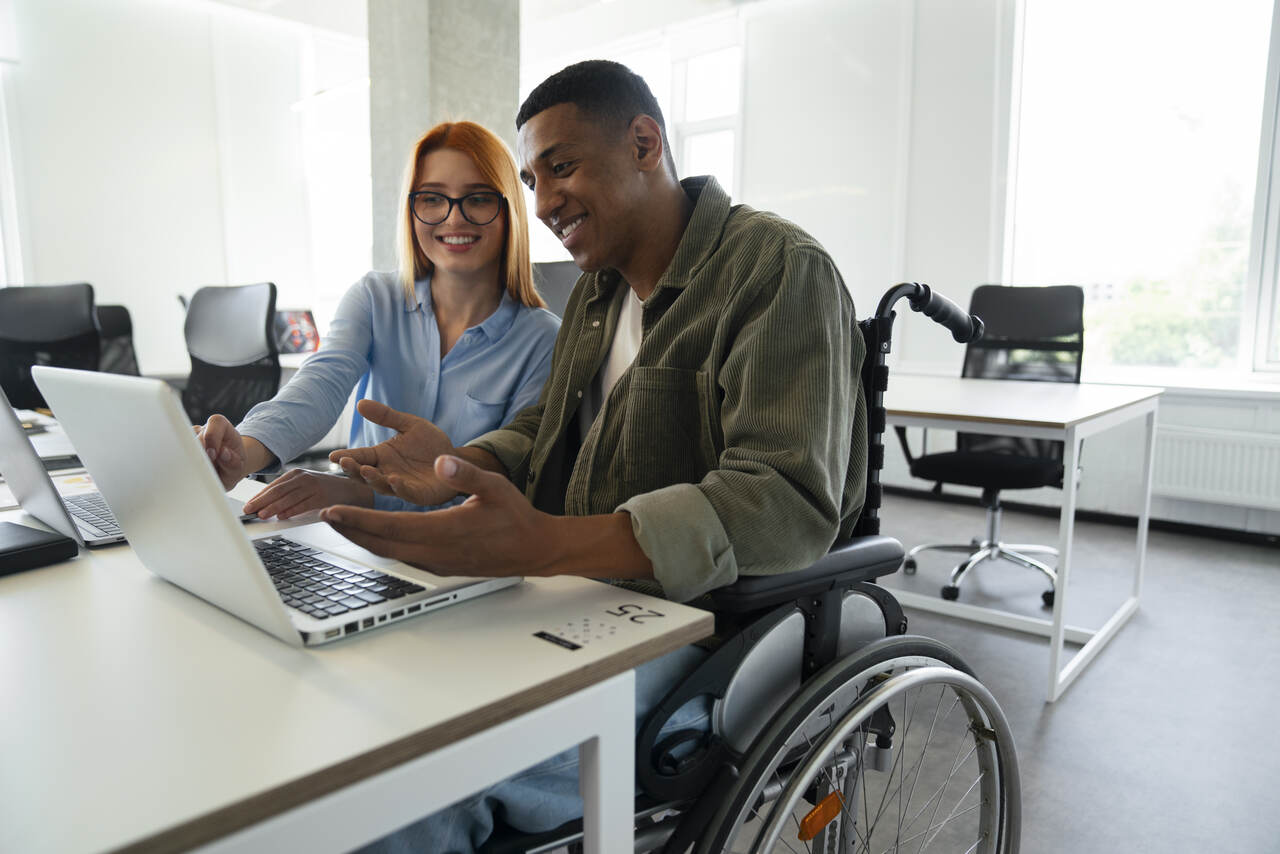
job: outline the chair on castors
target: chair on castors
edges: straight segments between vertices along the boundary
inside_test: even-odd
[[[904,427],[895,428],[914,477],[934,482],[936,492],[946,483],[982,488],[981,505],[986,508],[986,534],[965,544],[922,544],[908,551],[903,570],[909,574],[916,570],[916,556],[926,550],[961,552],[968,557],[954,568],[941,592],[944,599],[958,599],[960,585],[971,570],[986,560],[1004,559],[1045,574],[1052,587],[1041,595],[1046,608],[1053,604],[1057,570],[1032,555],[1057,556],[1057,549],[1043,545],[1000,542],[1001,490],[1063,486],[1063,445],[1061,441],[958,432],[955,451],[912,456]],[[1079,286],[1015,287],[984,285],[974,290],[969,313],[980,316],[986,324],[984,337],[967,345],[962,374],[966,378],[1079,383],[1083,345],[1083,291]]]
[[[189,301],[184,330],[192,370],[182,394],[184,409],[193,424],[203,424],[214,413],[222,414],[233,423],[239,422],[253,405],[272,398],[279,388],[281,372],[276,339],[274,333],[276,288],[273,282],[239,286],[209,286],[198,289]]]
[[[96,311],[100,333],[100,361],[99,370],[103,372],[135,376],[140,376],[140,371],[133,343],[131,318],[128,309],[122,305],[98,305]]]
[[[46,402],[31,378],[31,366],[48,365],[86,370],[97,370],[100,362],[99,334],[95,312],[93,287],[86,283],[60,285],[17,286],[0,288],[0,385],[14,408],[45,408]]]

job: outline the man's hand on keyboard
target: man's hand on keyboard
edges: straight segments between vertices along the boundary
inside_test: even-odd
[[[432,467],[439,455],[455,452],[447,434],[426,419],[392,409],[381,402],[366,399],[358,402],[357,410],[367,421],[396,430],[397,435],[375,446],[340,450],[330,454],[330,459],[340,465],[349,477],[367,484],[378,492],[396,496],[418,505],[433,505],[445,503],[457,494],[458,490],[440,481]]]

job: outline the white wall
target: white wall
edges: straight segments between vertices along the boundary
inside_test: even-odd
[[[270,280],[278,284],[280,305],[310,305],[315,287],[300,114],[289,108],[304,96],[300,57],[309,35],[302,25],[195,0],[13,0],[22,61],[10,71],[7,88],[10,128],[22,157],[16,165],[26,284],[90,281],[99,303],[123,303],[130,309],[141,368],[151,374],[183,374],[188,370],[178,293],[190,295],[198,286]]]
[[[789,4],[764,4],[746,12],[744,103],[740,199],[756,207],[777,212],[805,228],[829,250],[846,281],[860,316],[870,313],[887,285],[898,280],[902,263],[904,203],[908,171],[912,64],[913,4],[887,0],[850,3],[839,0],[808,0]]]

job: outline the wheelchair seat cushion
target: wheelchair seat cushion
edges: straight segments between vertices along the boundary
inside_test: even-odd
[[[925,455],[914,460],[910,467],[911,474],[918,478],[987,489],[1019,489],[1061,485],[1063,470],[1061,461],[1047,458],[998,453],[945,452]]]

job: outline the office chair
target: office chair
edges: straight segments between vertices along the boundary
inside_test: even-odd
[[[958,432],[955,451],[912,456],[904,427],[896,431],[914,477],[935,482],[935,492],[945,483],[981,487],[981,504],[987,510],[985,535],[966,544],[923,544],[910,549],[904,563],[904,573],[915,573],[917,555],[926,550],[961,552],[969,556],[954,568],[941,592],[944,599],[957,600],[960,586],[969,572],[986,560],[1004,559],[1044,574],[1052,586],[1041,595],[1045,608],[1053,605],[1057,577],[1056,570],[1032,555],[1057,556],[1057,549],[1046,545],[1004,543],[1000,541],[1001,490],[1063,486],[1063,443],[1059,441]],[[969,311],[982,317],[987,327],[983,339],[968,343],[961,376],[975,378],[1080,383],[1083,342],[1083,291],[1079,286],[1019,287],[984,285],[974,290]]]
[[[14,408],[46,408],[46,402],[31,378],[32,365],[47,365],[97,371],[100,360],[99,333],[95,312],[93,287],[86,283],[63,285],[0,287],[0,384]]]
[[[274,329],[276,288],[273,282],[239,286],[211,286],[199,288],[190,299],[184,326],[184,332],[191,363],[191,372],[182,394],[183,407],[193,424],[204,424],[213,413],[222,414],[234,424],[240,421],[252,406],[273,397],[279,388],[281,372]]]
[[[548,309],[559,316],[563,316],[569,297],[581,273],[580,269],[571,261],[541,262],[533,264],[534,282],[539,292],[547,304]]]
[[[128,309],[122,305],[98,305],[96,309],[101,341],[99,370],[103,372],[135,376],[140,376],[140,371],[133,343],[131,318]]]
[[[906,634],[907,620],[891,592],[873,582],[901,566],[902,544],[879,533],[885,413],[883,404],[895,303],[900,299],[949,328],[958,342],[981,334],[982,323],[924,285],[902,283],[885,294],[874,316],[857,323],[867,349],[860,369],[866,400],[868,453],[866,500],[853,534],[808,569],[771,576],[745,576],[691,604],[716,612],[716,630],[708,657],[664,698],[642,725],[637,743],[636,851],[694,852],[942,851],[1014,854],[1020,843],[1020,781],[1012,736],[1000,707],[959,657],[938,641]],[[501,825],[480,850],[485,854],[540,854],[581,841],[581,820],[542,834],[522,834]],[[662,726],[687,702],[700,695],[712,699],[711,729],[661,734]]]

